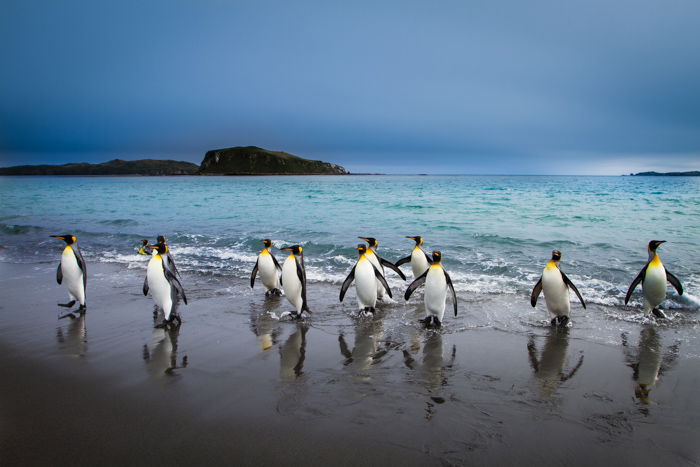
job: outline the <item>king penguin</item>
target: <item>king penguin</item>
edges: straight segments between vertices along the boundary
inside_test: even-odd
[[[381,272],[382,276],[385,276],[384,267],[394,270],[405,282],[406,278],[402,271],[394,264],[380,257],[376,252],[378,245],[378,241],[372,237],[357,237],[367,242],[369,246],[366,253],[367,257],[377,269]],[[384,287],[379,280],[376,280],[377,296],[378,300],[383,300],[385,290]]]
[[[259,272],[264,286],[266,287],[265,295],[268,296],[272,294],[277,295],[281,295],[280,273],[282,269],[278,262],[270,250],[273,242],[269,239],[262,240],[264,247],[259,254],[255,265],[252,271],[250,281],[251,287],[253,289],[257,273]]]
[[[666,296],[667,280],[675,288],[679,295],[683,295],[683,287],[679,280],[665,268],[656,252],[657,248],[666,241],[651,240],[648,245],[648,261],[630,285],[625,298],[625,304],[627,304],[632,293],[639,283],[641,282],[643,290],[644,300],[644,307],[645,313],[653,313],[656,317],[665,318],[665,314],[656,308],[659,305],[665,300]]]
[[[374,264],[367,257],[367,249],[364,244],[359,244],[357,248],[359,255],[358,261],[353,267],[342,285],[339,298],[340,302],[342,302],[346,292],[354,279],[358,306],[361,314],[365,316],[371,316],[375,311],[375,307],[377,299],[377,294],[376,281],[380,282],[391,299],[392,295],[390,289],[384,277]]]
[[[292,246],[282,248],[282,250],[286,250],[291,252],[284,262],[282,268],[281,283],[285,294],[290,303],[296,308],[293,312],[284,312],[281,316],[291,315],[295,319],[301,319],[303,312],[311,313],[308,307],[306,296],[306,276],[303,259],[303,248],[297,244]]]
[[[87,278],[86,265],[77,243],[77,239],[75,235],[67,234],[69,235],[53,235],[50,237],[65,240],[66,246],[62,253],[60,265],[58,265],[56,277],[58,284],[62,284],[64,278],[69,292],[69,302],[64,304],[58,304],[63,307],[70,308],[78,301],[80,305],[79,311],[86,311],[86,282]]]
[[[398,267],[410,261],[414,279],[418,277],[426,271],[432,263],[432,259],[428,255],[421,247],[423,243],[423,238],[420,236],[408,236],[405,238],[413,239],[415,242],[415,247],[410,255],[398,261],[395,265]]]
[[[427,327],[434,326],[440,328],[444,316],[447,292],[448,287],[451,293],[454,311],[454,315],[457,316],[457,299],[453,284],[449,275],[445,269],[441,266],[441,252],[437,251],[432,251],[432,263],[430,267],[410,284],[404,295],[405,300],[409,299],[411,295],[421,284],[425,283],[424,299],[426,312],[426,316],[422,321]]]
[[[147,295],[150,289],[153,299],[158,307],[162,309],[164,314],[164,322],[156,327],[166,327],[175,320],[178,327],[181,323],[181,319],[177,311],[179,295],[187,305],[187,299],[183,288],[176,276],[171,264],[164,259],[167,257],[167,248],[163,242],[155,246],[150,246],[150,248],[156,250],[149,261],[147,268],[147,274],[143,286],[143,294]]]
[[[579,291],[566,275],[560,268],[559,263],[561,259],[561,253],[557,250],[553,250],[551,259],[546,265],[540,278],[534,287],[531,294],[531,304],[534,308],[540,293],[544,292],[547,308],[554,317],[551,321],[551,326],[566,326],[569,320],[570,311],[569,288],[572,289],[579,299],[584,309],[586,305]]]
[[[148,239],[142,239],[142,244],[138,251],[139,256],[140,255],[149,255],[149,257],[152,253],[152,249],[150,248],[149,241]]]

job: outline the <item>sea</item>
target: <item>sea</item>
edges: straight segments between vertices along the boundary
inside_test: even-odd
[[[379,255],[393,263],[409,255],[415,242],[405,236],[422,235],[426,252],[439,250],[461,300],[484,295],[502,295],[511,300],[527,300],[554,248],[562,252],[561,266],[589,303],[599,305],[614,315],[625,316],[624,299],[628,286],[646,262],[648,240],[666,240],[658,252],[668,270],[682,281],[685,291],[681,297],[670,289],[664,307],[685,321],[696,324],[700,301],[700,177],[590,176],[357,176],[163,177],[0,177],[0,246],[0,263],[39,263],[56,261],[63,244],[48,235],[75,234],[87,262],[115,263],[127,268],[145,268],[145,259],[136,254],[143,238],[153,243],[158,235],[165,235],[182,273],[206,276],[226,282],[248,279],[264,238],[272,239],[280,263],[287,253],[276,248],[297,244],[302,245],[308,281],[340,285],[356,260],[359,237],[377,237]],[[391,272],[387,274],[393,289],[408,285]],[[643,303],[639,290],[630,303],[632,310]],[[410,282],[410,267],[405,267]]]

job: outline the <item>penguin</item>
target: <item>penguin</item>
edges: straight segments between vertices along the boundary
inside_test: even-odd
[[[391,299],[392,296],[391,291],[384,277],[374,264],[367,257],[367,247],[362,244],[358,244],[358,248],[359,257],[357,262],[353,267],[341,287],[339,299],[342,302],[346,292],[353,281],[355,281],[355,285],[358,305],[361,315],[370,316],[374,314],[377,297],[376,281],[380,282]]]
[[[181,277],[179,272],[175,264],[175,262],[170,252],[170,250],[167,244],[167,237],[161,235],[157,237],[157,245],[162,243],[165,247],[166,253],[164,257],[163,255],[163,260],[171,265],[171,269],[173,270],[177,277]],[[153,248],[155,247],[150,247]]]
[[[182,323],[181,318],[177,312],[178,302],[178,294],[187,305],[187,299],[183,288],[176,276],[172,268],[172,264],[166,261],[167,254],[167,248],[163,242],[155,246],[150,246],[150,248],[156,250],[149,261],[147,268],[147,274],[143,286],[143,293],[145,297],[150,289],[153,299],[158,307],[162,309],[164,314],[164,321],[155,327],[166,327],[175,320],[178,326]]]
[[[457,299],[453,284],[449,275],[445,269],[441,266],[441,252],[437,251],[432,251],[432,263],[430,267],[410,284],[406,291],[404,296],[405,300],[409,299],[411,295],[421,284],[425,283],[424,299],[426,312],[426,317],[420,321],[428,327],[432,326],[440,328],[444,315],[447,290],[449,288],[451,292],[455,318],[457,315]]]
[[[152,250],[150,249],[149,240],[145,239],[142,239],[142,244],[138,251],[139,256],[140,255],[149,255],[149,257],[152,253]]]
[[[255,265],[252,271],[250,281],[251,288],[253,288],[258,270],[263,283],[266,288],[265,295],[281,295],[281,291],[280,276],[282,269],[280,265],[270,250],[272,243],[270,239],[266,239],[262,240],[264,245],[263,249],[259,254]]]
[[[80,306],[78,311],[86,312],[86,286],[87,276],[86,265],[77,243],[77,239],[75,235],[68,234],[66,235],[52,235],[50,237],[65,240],[66,246],[62,253],[60,265],[58,265],[56,279],[58,284],[62,284],[64,277],[69,293],[70,302],[63,304],[59,304],[59,306],[70,308],[78,301]]]
[[[415,242],[415,246],[411,254],[395,263],[395,266],[398,267],[410,261],[414,279],[418,277],[429,268],[430,264],[432,264],[432,260],[430,257],[421,247],[423,243],[423,238],[420,236],[406,236],[406,238],[413,239]]]
[[[303,312],[311,313],[308,307],[306,295],[306,276],[303,259],[303,248],[297,244],[292,246],[282,248],[282,250],[286,250],[291,252],[283,264],[282,269],[281,283],[285,294],[290,303],[295,307],[295,311],[282,313],[281,317],[291,314],[294,319],[301,319]]]
[[[569,288],[571,288],[577,296],[585,310],[586,306],[585,302],[577,288],[560,268],[559,264],[561,257],[561,253],[557,250],[553,250],[551,259],[546,265],[540,278],[534,287],[531,294],[531,304],[534,308],[541,292],[544,292],[545,299],[548,310],[555,316],[551,321],[551,326],[566,326],[569,320],[570,311]]]
[[[378,247],[378,242],[375,238],[369,237],[358,237],[368,243],[369,247],[366,254],[368,258],[377,269],[381,272],[382,276],[385,276],[384,269],[385,266],[394,271],[405,281],[406,277],[400,269],[392,263],[378,256],[375,249]],[[376,280],[377,296],[378,300],[383,300],[385,289],[379,280]]]
[[[656,251],[659,246],[666,241],[651,240],[648,245],[648,261],[630,285],[625,298],[625,304],[627,304],[632,293],[639,283],[641,282],[643,290],[644,300],[644,309],[646,314],[650,312],[659,318],[666,318],[665,314],[656,308],[659,305],[666,299],[666,282],[671,283],[679,295],[683,295],[683,288],[681,283],[678,278],[665,269]]]

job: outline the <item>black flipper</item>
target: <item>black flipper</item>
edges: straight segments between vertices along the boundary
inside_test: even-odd
[[[679,295],[683,295],[683,289],[682,285],[677,277],[675,276],[667,270],[666,271],[666,277],[668,282],[671,283],[676,290]]]
[[[388,284],[386,280],[382,274],[376,267],[376,266],[372,265],[373,267],[376,278],[378,279],[385,289],[389,297],[393,299],[392,294]]]
[[[175,275],[169,264],[166,267],[166,263],[162,261],[164,271],[164,275],[170,284],[182,298],[185,304],[187,304],[187,298],[185,294],[184,290],[181,284]]]
[[[433,264],[433,262],[432,257],[428,255],[425,251],[421,249],[421,250],[425,256],[429,264]]]
[[[148,276],[146,276],[143,286],[143,292],[144,296],[147,296],[149,289],[148,280]]]
[[[77,244],[70,246],[74,253],[77,260],[79,266],[83,274],[83,283],[85,291],[86,291],[87,270],[85,261],[83,257]]]
[[[297,275],[301,283],[302,288],[301,293],[303,303],[301,312],[306,311],[311,314],[311,312],[308,307],[306,293],[306,277],[305,270],[303,262],[303,258],[299,255],[295,255],[295,261],[296,265]]]
[[[339,296],[339,301],[342,302],[347,291],[355,277],[355,270],[356,266],[357,265],[353,266],[349,274],[344,281],[341,287],[340,295]]]
[[[536,306],[537,300],[542,291],[542,277],[540,277],[540,278],[534,287],[532,292],[531,295],[531,300],[530,302],[533,308]]]
[[[637,285],[641,283],[644,279],[649,263],[647,263],[632,282],[627,292],[624,303],[627,304],[633,291]]]
[[[443,268],[443,270],[447,284],[448,287],[451,291],[454,310],[454,315],[456,318],[457,314],[457,299],[456,292],[455,292],[453,284],[449,275]]]
[[[377,258],[379,262],[379,264],[392,270],[398,274],[401,278],[402,280],[406,280],[406,276],[404,274],[397,266],[390,262],[382,258],[377,255]]]
[[[586,309],[586,305],[579,291],[563,271],[560,270],[564,283],[570,288],[572,289],[579,299],[584,309]]]
[[[171,266],[172,266],[172,270],[176,276],[180,277],[180,274],[177,268],[173,258],[169,251],[167,253],[168,260]]]
[[[411,255],[401,259],[395,263],[395,265],[397,268],[402,265],[410,262],[411,260]]]
[[[61,284],[63,279],[63,276],[61,267],[61,263],[59,262],[56,275],[56,279],[58,284]]]
[[[281,272],[282,268],[276,259],[275,256],[270,253],[270,255],[277,270]]]
[[[428,269],[411,283],[407,289],[404,295],[405,300],[408,300],[413,292],[421,285],[425,282],[429,269]]]
[[[250,283],[251,288],[253,288],[258,270],[259,257],[257,261],[256,259],[256,262],[251,274]]]

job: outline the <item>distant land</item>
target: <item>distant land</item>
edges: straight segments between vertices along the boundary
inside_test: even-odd
[[[207,152],[200,167],[193,163],[181,161],[148,159],[132,161],[126,161],[118,159],[98,164],[82,163],[72,163],[60,165],[28,165],[0,168],[0,175],[141,175],[150,176],[175,175],[345,175],[350,173],[341,166],[323,161],[305,159],[288,153],[271,151],[253,146],[211,150]]]
[[[667,172],[663,173],[652,171],[642,172],[634,174],[635,173],[631,173],[630,176],[700,176],[700,171],[673,172]]]
[[[272,151],[252,146],[211,150],[207,152],[200,167],[200,174],[235,175],[305,175],[309,174],[342,175],[349,174],[344,168],[338,165],[322,161],[305,159],[288,153]]]
[[[191,175],[196,174],[199,168],[196,164],[182,161],[145,159],[141,160],[129,161],[115,159],[110,161],[98,164],[82,163],[72,163],[60,165],[28,165],[0,168],[0,175],[146,175],[151,176],[174,175]]]

